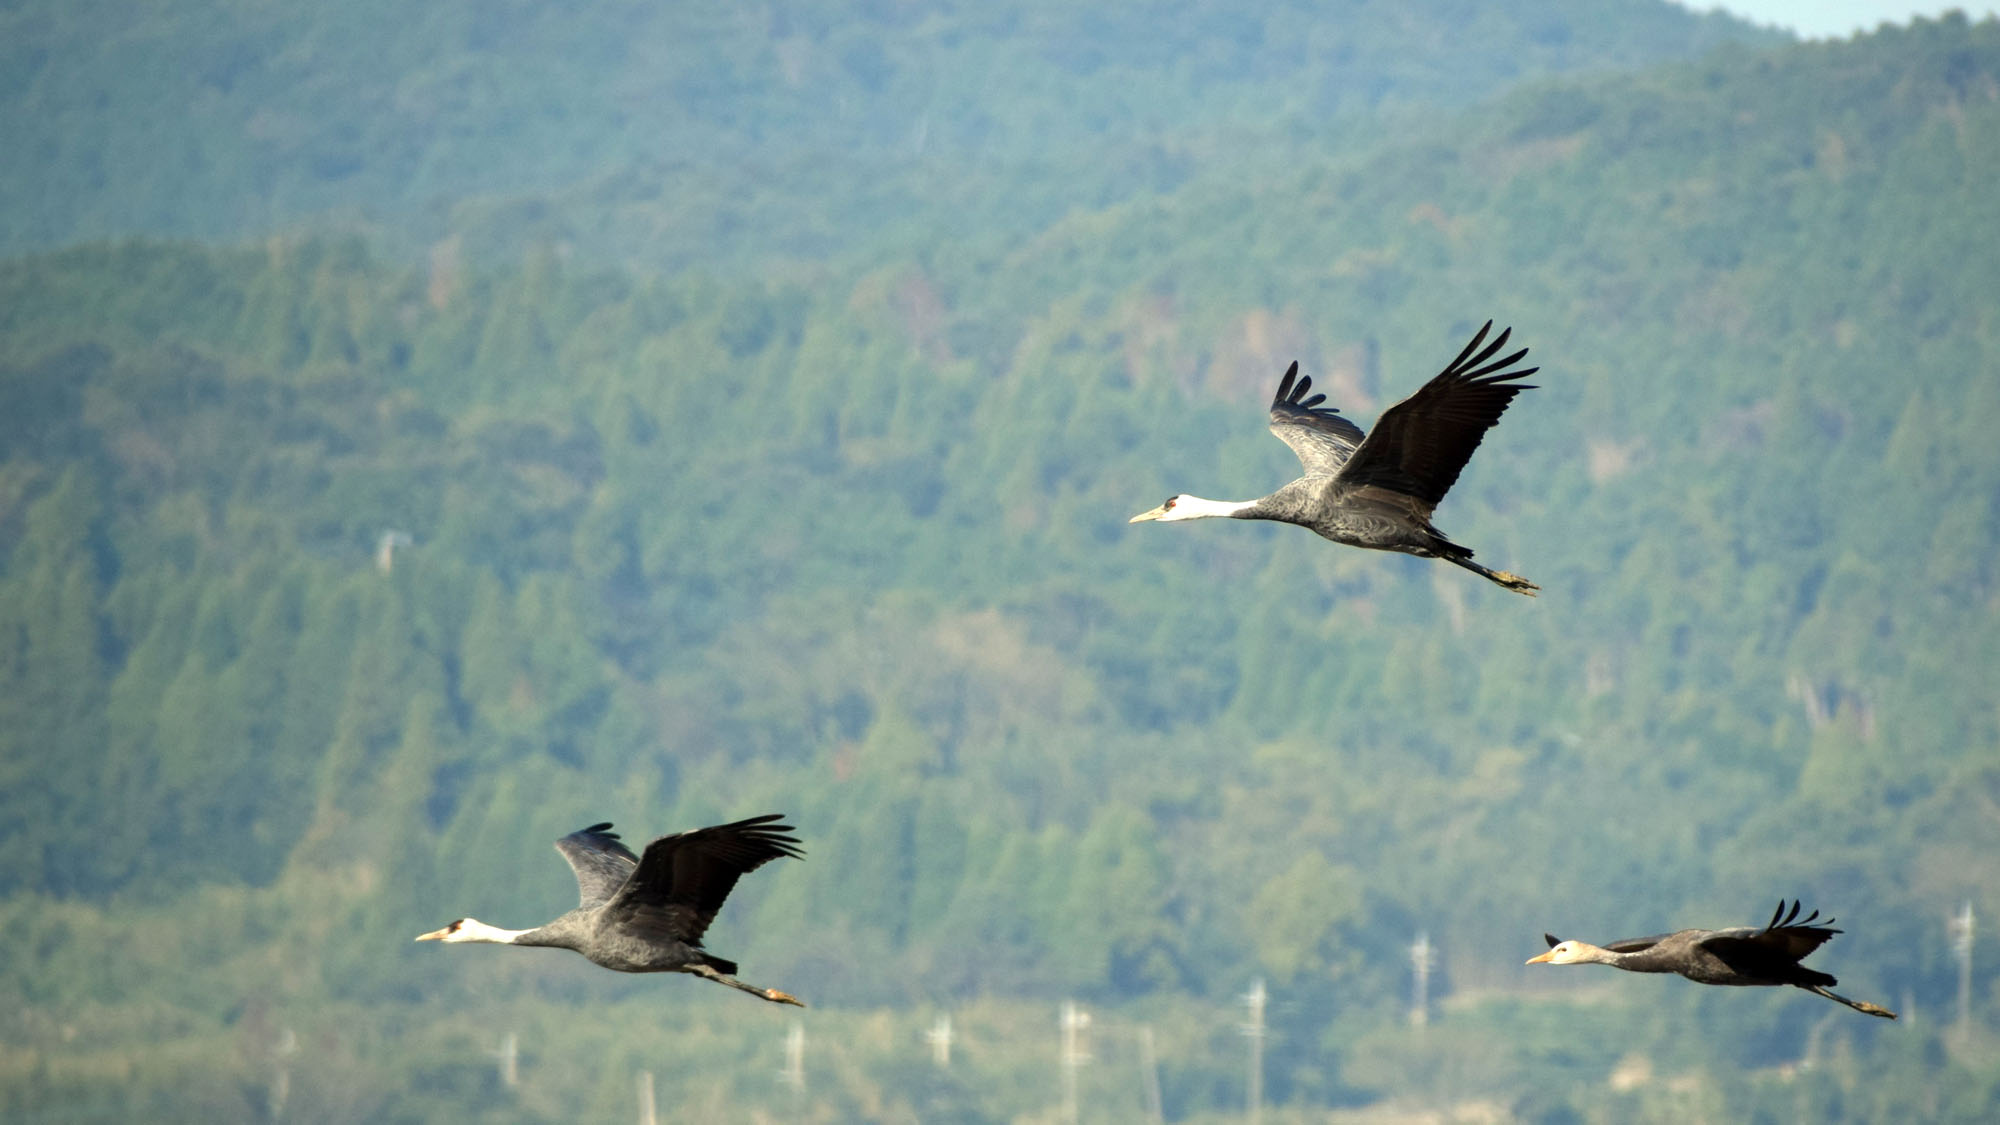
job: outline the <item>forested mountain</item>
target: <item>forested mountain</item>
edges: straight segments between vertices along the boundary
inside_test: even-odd
[[[1239,995],[1258,977],[1272,986],[1265,1096],[1275,1109],[1564,1121],[1988,1118],[2000,1086],[1990,967],[1975,963],[1973,1020],[1956,1028],[1947,912],[2000,900],[2000,723],[1990,671],[2000,660],[1999,386],[2000,26],[1949,19],[1857,39],[1538,81],[1358,147],[1295,137],[1274,176],[1203,170],[1010,239],[979,234],[931,249],[888,215],[846,259],[803,270],[639,271],[550,245],[489,267],[442,252],[417,263],[350,234],[268,239],[246,249],[149,240],[90,244],[0,262],[0,975],[0,1113],[11,1119],[571,1120],[629,1115],[635,1071],[655,1071],[681,1115],[717,1119],[1050,1120],[1055,1007],[1072,996],[1098,1013],[1083,1093],[1093,1118],[1144,1120],[1138,1031],[1151,1030],[1169,1120],[1225,1120],[1243,1099]],[[1512,326],[1543,368],[1438,512],[1451,534],[1546,588],[1532,603],[1439,564],[1337,548],[1290,527],[1125,524],[1173,491],[1252,497],[1296,467],[1262,426],[1267,394],[1292,358],[1363,425],[1441,366],[1488,315]],[[740,886],[709,944],[810,1002],[811,1084],[798,1095],[772,1082],[783,1026],[766,1007],[689,981],[615,977],[558,954],[411,946],[410,937],[463,914],[528,926],[569,906],[573,885],[548,841],[601,818],[635,837],[766,811],[790,813],[810,853]],[[1778,896],[1802,896],[1848,929],[1813,962],[1908,1017],[1887,1026],[1802,995],[1521,970],[1545,929],[1587,937],[1758,921]],[[1409,942],[1423,930],[1439,952],[1431,1023],[1407,1026]],[[919,1033],[942,1010],[962,1029],[953,1069],[932,1068]],[[522,1084],[505,1087],[489,1056],[504,1029],[521,1035]]]
[[[875,258],[946,238],[1000,245],[1076,210],[1177,186],[1201,170],[1278,167],[1287,140],[1352,145],[1427,107],[1466,104],[1526,75],[1682,58],[1724,41],[1780,42],[1778,34],[1655,0],[1505,0],[1497,3],[1262,0],[1194,3],[874,2],[819,4],[383,2],[296,6],[229,0],[139,9],[116,3],[28,0],[0,13],[0,148],[0,249],[42,248],[95,237],[147,234],[231,239],[330,223],[402,244],[460,236],[468,252],[511,255],[538,242],[566,241],[654,269],[700,263]]]

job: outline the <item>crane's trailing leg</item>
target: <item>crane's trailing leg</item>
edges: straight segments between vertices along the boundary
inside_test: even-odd
[[[787,993],[774,989],[756,987],[741,981],[706,964],[697,964],[690,967],[687,971],[724,985],[743,991],[769,1001],[803,1007],[807,1007],[803,1001]]]
[[[1533,597],[1540,588],[1537,584],[1509,572],[1492,570],[1472,561],[1470,552],[1458,547],[1463,554],[1452,552],[1441,552],[1439,556],[1447,560],[1482,576],[1512,591]]]
[[[1897,1013],[1867,1002],[1853,1000],[1835,993],[1823,986],[1800,986],[1809,991],[1835,1001],[1865,1014],[1894,1020],[1898,1018]]]
[[[1536,597],[1540,587],[1523,577],[1504,571],[1490,571],[1487,576],[1497,583],[1510,590],[1532,597]]]

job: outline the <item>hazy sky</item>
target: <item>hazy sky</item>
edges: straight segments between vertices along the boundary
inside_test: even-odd
[[[1962,3],[1915,0],[1727,0],[1718,4],[1712,0],[1679,0],[1688,7],[1701,11],[1719,7],[1755,22],[1783,26],[1811,38],[1838,37],[1873,29],[1882,22],[1907,23],[1915,15],[1934,17],[1955,7],[1976,21],[1993,16],[2000,6],[1991,0],[1966,0]]]

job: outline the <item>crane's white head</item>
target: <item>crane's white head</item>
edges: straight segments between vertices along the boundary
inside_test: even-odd
[[[471,918],[463,918],[452,922],[442,929],[419,935],[415,941],[437,941],[451,943],[511,943],[525,931],[506,930],[491,926]]]
[[[1186,494],[1178,494],[1169,498],[1160,506],[1132,517],[1127,523],[1156,521],[1167,522],[1212,517],[1223,517],[1232,516],[1253,505],[1245,502],[1210,500]]]
[[[1605,952],[1587,943],[1574,940],[1557,940],[1551,935],[1544,935],[1551,947],[1548,951],[1528,960],[1525,964],[1547,963],[1556,965],[1594,962],[1601,959],[1596,955]]]

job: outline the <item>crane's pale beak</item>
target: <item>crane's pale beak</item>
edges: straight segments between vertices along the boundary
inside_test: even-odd
[[[1547,963],[1552,961],[1554,957],[1554,950],[1552,949],[1544,953],[1528,960],[1525,964]]]
[[[1158,507],[1131,517],[1127,524],[1160,520],[1167,512],[1167,508],[1164,504]]]
[[[442,940],[449,935],[451,931],[450,926],[442,929],[422,934],[416,937],[414,941],[435,941]]]

